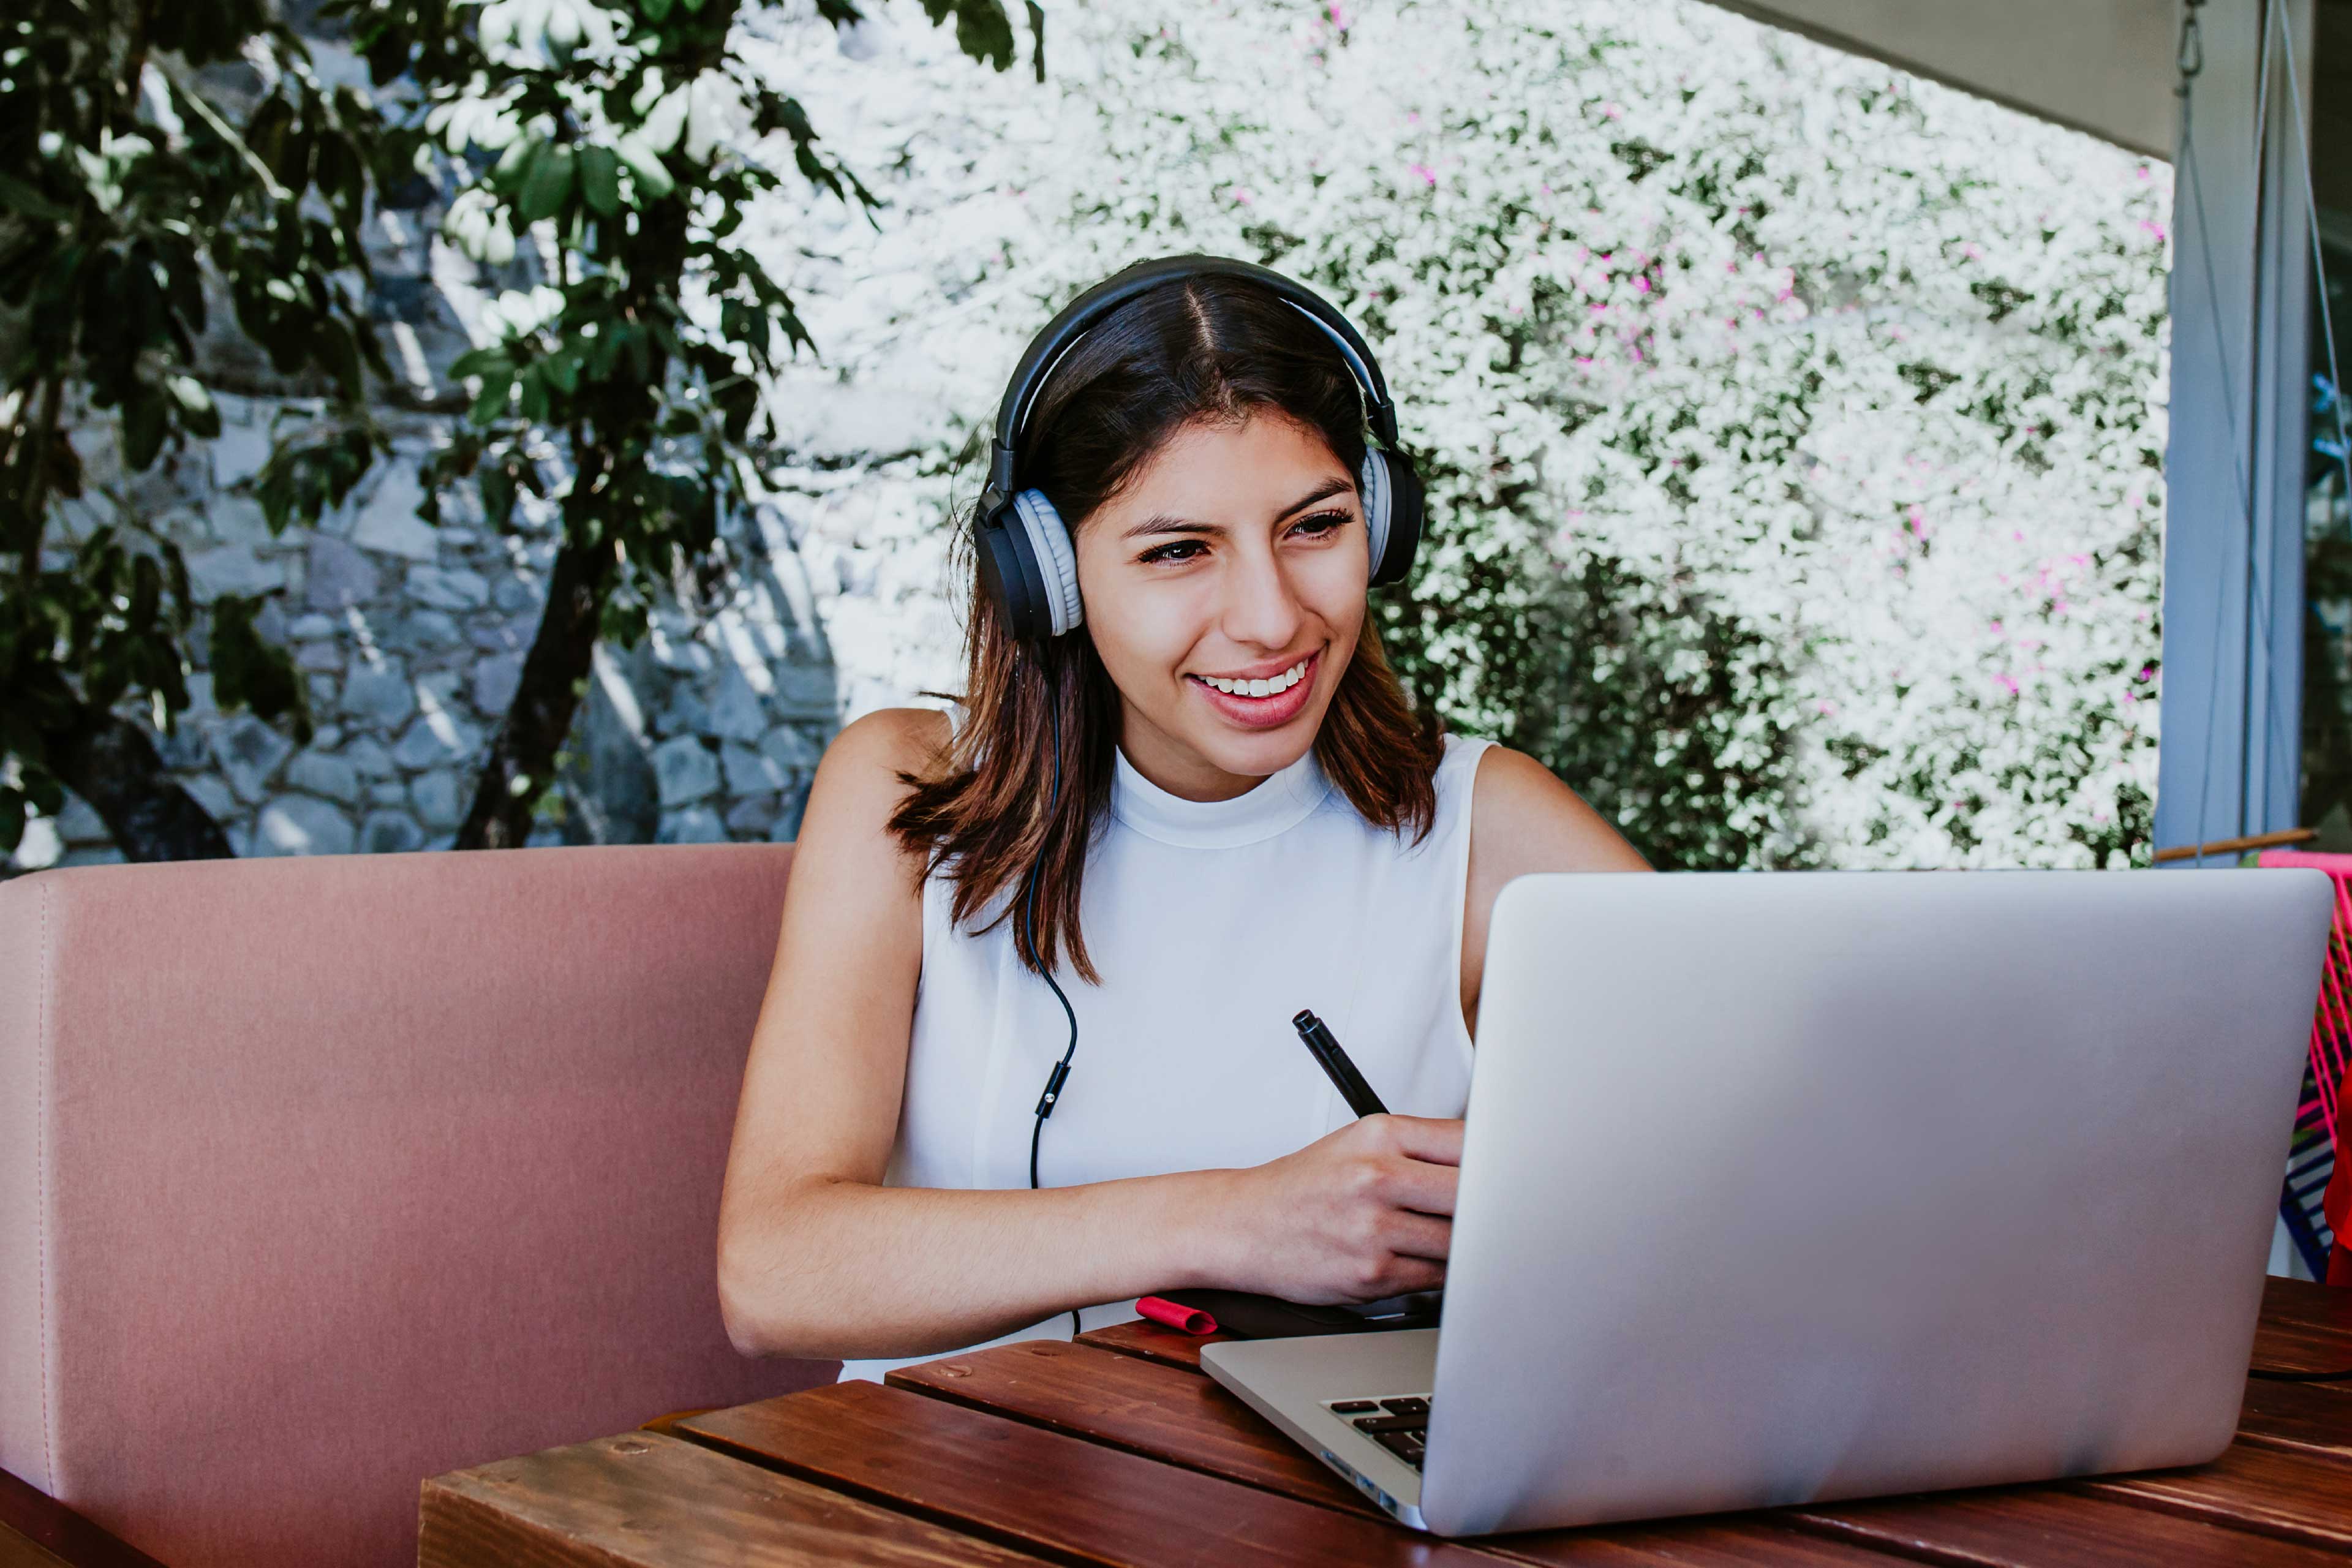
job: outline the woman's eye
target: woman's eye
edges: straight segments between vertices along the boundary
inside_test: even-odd
[[[1180,540],[1144,551],[1136,559],[1140,563],[1179,562],[1195,558],[1192,553],[1205,549],[1203,542],[1197,540]]]
[[[1324,537],[1352,521],[1347,511],[1334,510],[1317,514],[1302,520],[1292,528],[1294,534],[1309,538]]]

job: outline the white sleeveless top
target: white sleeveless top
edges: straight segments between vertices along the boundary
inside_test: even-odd
[[[1295,1152],[1347,1122],[1351,1112],[1296,1035],[1290,1018],[1303,1007],[1316,1010],[1391,1110],[1443,1119],[1465,1113],[1473,1053],[1460,1003],[1460,962],[1474,775],[1487,742],[1447,736],[1435,780],[1436,815],[1420,844],[1367,823],[1308,754],[1234,799],[1195,803],[1160,790],[1118,753],[1109,824],[1091,851],[1082,888],[1080,919],[1101,985],[1087,985],[1065,963],[1055,973],[1077,1017],[1077,1047],[1061,1100],[1043,1129],[1039,1184],[1053,1187],[1189,1170],[1254,1166]],[[923,887],[923,951],[900,1121],[884,1182],[890,1186],[1024,1189],[1034,1109],[1068,1035],[1053,992],[1016,959],[1012,920],[980,936],[950,924],[951,883],[935,874]],[[1071,1336],[1066,1310],[986,1343]],[[1136,1318],[1132,1300],[1081,1309],[1087,1331]],[[870,1379],[928,1356],[845,1362],[842,1379]]]

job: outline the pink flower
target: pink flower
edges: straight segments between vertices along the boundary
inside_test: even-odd
[[[1649,279],[1644,276],[1635,278],[1635,286],[1638,292],[1647,294],[1653,289]]]
[[[1992,679],[2012,697],[2019,695],[2020,686],[2016,679],[2005,673],[1997,675]]]
[[[1408,165],[1408,172],[1421,177],[1426,185],[1433,187],[1436,183],[1436,175],[1425,165],[1417,162]]]

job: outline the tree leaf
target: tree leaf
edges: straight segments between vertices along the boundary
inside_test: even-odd
[[[160,451],[168,426],[168,407],[163,393],[148,383],[137,382],[125,395],[121,415],[124,435],[124,459],[133,470],[143,470],[152,465]]]
[[[574,178],[574,156],[570,148],[551,143],[544,145],[526,174],[518,205],[520,216],[527,222],[534,222],[555,216],[570,195]]]
[[[659,154],[634,136],[624,136],[614,145],[615,155],[630,169],[640,200],[657,200],[670,194],[676,184]]]
[[[447,374],[454,380],[462,380],[469,376],[489,374],[494,369],[504,369],[511,373],[512,362],[508,351],[500,344],[471,350],[459,357],[448,367]]]
[[[72,221],[73,215],[70,210],[53,203],[30,184],[5,175],[0,175],[0,204],[26,216],[43,222],[68,223]]]
[[[577,390],[581,366],[580,352],[576,344],[567,342],[564,346],[541,363],[541,374],[562,393],[569,396]]]
[[[477,425],[488,425],[504,416],[508,410],[509,395],[515,378],[511,364],[488,372],[484,376],[482,389],[469,413],[470,419]]]
[[[224,595],[212,604],[214,621],[211,648],[215,701],[225,711],[243,705],[266,721],[293,714],[297,737],[308,742],[310,726],[305,690],[287,650],[262,638],[253,622],[265,595]]]
[[[479,473],[478,484],[487,522],[503,532],[510,524],[516,500],[515,485],[508,469],[502,466],[485,467]]]
[[[589,208],[602,216],[609,216],[617,213],[620,205],[618,174],[619,160],[612,148],[593,145],[581,148],[578,153],[578,172],[583,196]]]

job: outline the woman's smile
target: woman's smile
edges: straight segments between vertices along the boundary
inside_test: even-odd
[[[1303,711],[1311,695],[1314,676],[1320,663],[1320,647],[1302,658],[1269,669],[1263,667],[1209,675],[1188,671],[1185,681],[1223,718],[1250,729],[1269,729],[1286,723]]]

